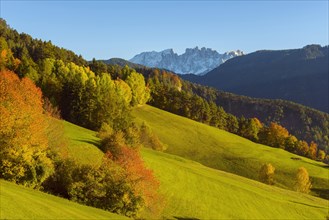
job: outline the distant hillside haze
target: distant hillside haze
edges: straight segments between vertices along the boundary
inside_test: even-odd
[[[292,101],[317,109],[324,112],[329,112],[328,105],[328,46],[321,47],[320,45],[309,45],[300,49],[282,50],[272,51],[274,50],[264,50],[233,58],[203,76],[187,75],[182,75],[182,78],[197,83],[217,88],[217,89],[242,95],[260,98],[281,99]]]
[[[169,70],[179,74],[193,74],[202,75],[210,71],[226,61],[234,57],[243,55],[243,52],[239,50],[235,51],[225,52],[224,54],[220,54],[215,50],[208,48],[203,47],[200,49],[197,47],[193,48],[187,48],[183,54],[179,55],[172,50],[174,49],[169,49],[158,52],[153,51],[151,52],[144,52],[139,54],[135,56],[131,59],[129,61],[133,63],[144,65],[144,66],[160,68]]]

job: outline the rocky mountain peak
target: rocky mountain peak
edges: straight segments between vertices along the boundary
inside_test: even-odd
[[[137,55],[130,59],[130,62],[147,66],[167,69],[176,73],[182,74],[186,74],[190,73],[200,75],[202,75],[208,72],[217,67],[225,61],[234,57],[243,55],[243,52],[239,50],[226,52],[224,54],[220,54],[215,50],[210,49],[212,48],[206,48],[204,47],[200,48],[197,46],[194,48],[186,48],[185,53],[178,55],[171,49],[167,49],[160,52],[144,52]]]

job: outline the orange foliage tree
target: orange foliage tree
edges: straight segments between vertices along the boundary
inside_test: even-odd
[[[0,177],[17,183],[32,187],[37,187],[53,172],[53,166],[51,160],[47,157],[48,143],[46,132],[47,125],[43,114],[42,101],[42,92],[34,85],[32,81],[26,78],[20,80],[15,73],[8,71],[1,71],[0,74],[0,159]]]
[[[156,199],[156,193],[159,186],[159,182],[155,178],[153,174],[152,170],[146,168],[144,163],[139,153],[136,149],[130,148],[132,147],[123,146],[119,155],[115,160],[117,164],[124,168],[126,172],[126,177],[133,185],[137,194],[142,195],[144,201],[146,206],[150,206],[152,202]]]
[[[115,130],[110,126],[104,123],[99,133],[99,137],[102,139],[101,150],[105,153],[106,157],[123,170],[121,173],[127,185],[130,189],[130,193],[126,194],[122,199],[123,207],[120,207],[118,213],[125,213],[126,216],[139,217],[143,212],[143,216],[148,215],[147,218],[158,218],[161,212],[162,212],[164,200],[158,191],[160,182],[156,178],[151,170],[147,168],[139,152],[141,144],[140,129],[133,124],[131,124],[129,128],[125,130]]]
[[[273,147],[285,149],[285,144],[286,140],[289,136],[289,133],[287,129],[276,123],[272,122],[271,122],[270,126],[263,129],[262,130],[259,135],[260,141],[262,143]]]

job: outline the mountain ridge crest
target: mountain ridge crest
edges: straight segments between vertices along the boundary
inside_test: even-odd
[[[167,69],[176,73],[183,74],[191,74],[202,75],[212,70],[231,58],[244,55],[244,53],[240,50],[235,50],[226,52],[222,54],[218,53],[217,51],[210,48],[202,47],[200,48],[197,46],[193,48],[186,48],[184,53],[179,55],[171,48],[163,50],[159,52],[153,51],[147,52],[143,52],[134,56],[129,61],[133,63],[144,65],[149,67],[153,67]]]

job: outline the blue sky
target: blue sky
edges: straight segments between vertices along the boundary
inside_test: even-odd
[[[93,58],[100,59],[106,59],[114,57],[129,59],[140,52],[172,48],[179,54],[183,53],[185,49],[197,46],[211,48],[221,52],[239,49],[247,53],[263,49],[278,49],[299,48],[309,44],[314,44],[328,45],[328,1],[190,1],[17,1],[1,0],[0,16],[6,20],[8,24],[19,32],[24,32],[43,40],[51,40],[54,44],[74,51],[89,60]]]

